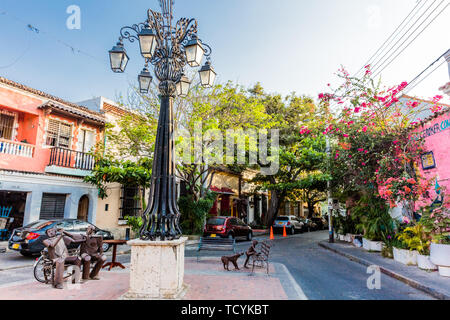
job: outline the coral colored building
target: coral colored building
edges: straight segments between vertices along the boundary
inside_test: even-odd
[[[105,125],[105,120],[102,114],[4,78],[0,77],[0,208],[11,208],[9,225],[10,229],[41,219],[62,218],[75,218],[95,223],[98,190],[93,186],[83,182],[83,177],[89,174],[94,164],[94,158],[88,153],[95,148],[96,143],[101,142]]]

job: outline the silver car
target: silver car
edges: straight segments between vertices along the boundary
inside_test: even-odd
[[[304,224],[298,217],[294,216],[278,216],[274,222],[273,226],[274,232],[279,231],[283,231],[284,227],[286,228],[286,232],[289,234],[294,235],[296,231],[301,232],[303,231],[304,225]]]

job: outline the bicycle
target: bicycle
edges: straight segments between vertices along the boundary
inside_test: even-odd
[[[39,282],[47,284],[53,281],[56,266],[54,262],[50,259],[47,248],[41,251],[41,255],[34,264],[33,272],[35,279]],[[72,265],[65,265],[65,268],[63,278],[65,280],[73,276],[74,272],[75,271],[69,272],[68,268]],[[78,256],[80,252],[79,247],[78,248],[69,250],[69,256]]]

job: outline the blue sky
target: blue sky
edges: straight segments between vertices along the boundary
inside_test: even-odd
[[[268,92],[277,92],[285,95],[294,92],[315,96],[326,89],[328,83],[335,83],[334,72],[343,64],[351,72],[357,71],[379,47],[416,4],[415,0],[182,0],[175,0],[175,17],[195,17],[199,21],[199,36],[213,47],[213,64],[219,75],[218,81],[234,80],[248,87],[259,81]],[[143,67],[143,61],[139,54],[137,44],[126,44],[131,59],[126,74],[118,75],[110,72],[107,52],[117,40],[121,26],[144,21],[147,8],[159,9],[158,0],[109,1],[103,0],[39,0],[1,0],[0,5],[0,75],[75,102],[101,95],[113,99],[120,93],[124,93]],[[410,80],[450,47],[450,8],[446,9],[382,75],[385,82],[390,85]],[[427,98],[439,93],[437,88],[449,80],[447,67],[443,65],[410,93]],[[78,5],[81,9],[81,30],[69,30],[66,26],[67,15],[66,10],[69,5]],[[27,23],[39,29],[39,33],[28,30]],[[86,53],[73,52],[63,42]]]

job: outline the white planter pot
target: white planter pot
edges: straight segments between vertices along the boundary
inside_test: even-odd
[[[436,244],[432,243],[430,247],[430,258],[431,262],[439,267],[439,272],[441,276],[450,277],[450,245],[438,244]]]
[[[417,251],[412,251],[403,249],[399,249],[394,247],[393,250],[394,260],[403,264],[408,265],[414,266],[417,265]]]
[[[379,241],[372,241],[365,238],[363,238],[363,248],[368,251],[369,251],[381,252],[381,250],[382,252],[383,242]]]
[[[344,238],[345,241],[351,243],[353,241],[352,236],[351,234],[346,234]]]
[[[345,235],[339,234],[339,240],[341,241],[345,241]]]
[[[419,268],[425,270],[436,270],[438,269],[436,265],[431,262],[430,257],[431,256],[422,255],[418,254],[417,257],[417,263]]]

